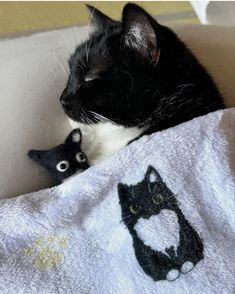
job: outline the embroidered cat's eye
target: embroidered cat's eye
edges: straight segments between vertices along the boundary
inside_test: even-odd
[[[139,207],[137,205],[133,204],[130,206],[130,212],[133,214],[137,214],[139,210]]]
[[[152,200],[154,204],[161,204],[159,203],[163,202],[163,196],[160,194],[155,194],[154,196],[153,194]]]
[[[57,170],[61,172],[65,172],[69,167],[69,162],[64,160],[65,161],[60,161],[56,166]]]

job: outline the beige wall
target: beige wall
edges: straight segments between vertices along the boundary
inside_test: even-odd
[[[12,33],[25,32],[36,30],[44,30],[62,27],[80,25],[88,23],[89,17],[83,1],[79,2],[73,2],[65,1],[63,2],[0,2],[0,34],[3,35]],[[150,2],[134,1],[138,2],[141,6],[154,15],[159,15],[166,21],[194,23],[198,21],[189,2],[187,1],[158,1]],[[105,2],[101,1],[88,2],[88,3],[96,7],[113,18],[120,19],[122,8],[127,2],[125,1],[109,1]]]

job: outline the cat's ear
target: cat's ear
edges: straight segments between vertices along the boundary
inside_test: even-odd
[[[95,25],[99,28],[99,29],[104,30],[111,25],[114,25],[120,22],[113,20],[104,14],[96,8],[88,4],[86,4],[86,8],[87,7],[89,11],[91,16],[90,15],[91,23]]]
[[[82,142],[82,133],[80,129],[78,128],[76,129],[74,129],[67,137],[65,141],[65,143],[75,143],[79,145],[80,146]]]
[[[129,48],[140,54],[145,61],[150,62],[157,65],[159,58],[160,54],[160,50],[157,44],[158,42],[156,32],[157,23],[150,15],[137,5],[128,3],[123,10],[122,22],[123,26],[122,33],[122,42],[124,42],[124,45]]]
[[[129,193],[129,189],[128,185],[120,183],[119,182],[117,189],[118,187],[118,194],[121,201],[121,199],[123,200],[128,198]]]
[[[160,174],[157,171],[156,169],[151,166],[149,166],[145,175],[145,180],[149,183],[163,182],[162,181]]]

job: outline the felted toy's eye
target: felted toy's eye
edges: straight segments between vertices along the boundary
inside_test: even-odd
[[[153,194],[152,200],[154,204],[158,204],[159,205],[162,201],[163,203],[163,196],[160,194],[155,194],[154,196]]]
[[[57,170],[61,172],[65,172],[69,167],[69,162],[67,161],[60,161],[56,166]]]
[[[79,162],[85,162],[86,160],[86,156],[81,152],[79,153],[77,153],[76,156],[76,160]]]
[[[130,212],[133,214],[137,214],[139,210],[139,207],[137,205],[133,204],[130,206]]]

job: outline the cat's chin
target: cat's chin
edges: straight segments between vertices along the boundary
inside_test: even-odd
[[[93,124],[84,124],[69,118],[70,126],[71,124],[72,129],[80,128],[83,134],[82,147],[83,150],[86,154],[91,165],[98,163],[103,160],[112,155],[127,144],[129,142],[140,135],[144,130],[144,128],[138,129],[140,128],[134,127],[128,128],[121,125],[114,124],[110,122],[106,122]]]
[[[81,123],[81,117],[79,115],[75,115],[73,112],[69,110],[64,107],[63,108],[64,112],[68,117],[70,121],[75,121],[73,122]]]
[[[154,210],[152,213],[153,214],[149,214],[145,215],[143,214],[140,216],[144,219],[148,219],[147,220],[151,218],[152,215],[157,215],[161,212],[157,212],[157,214]]]

